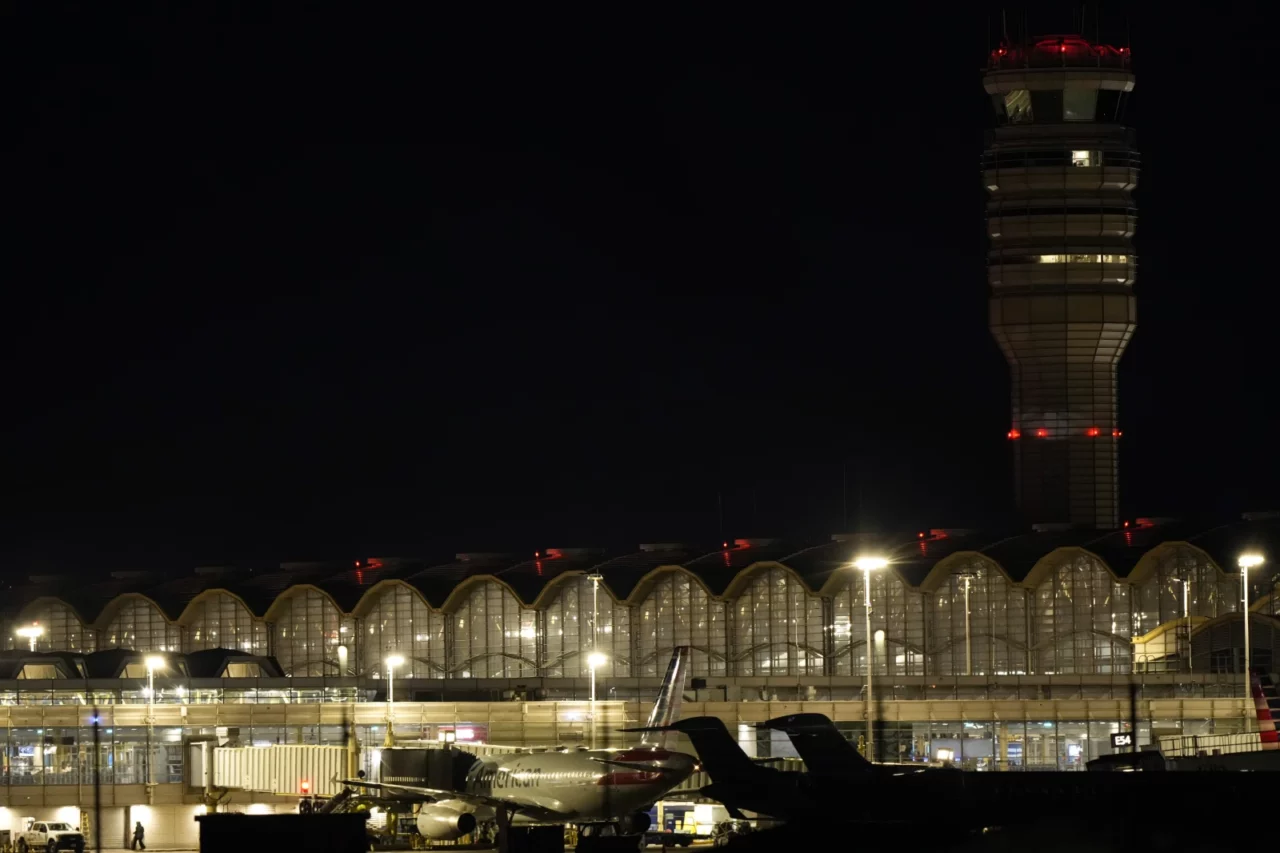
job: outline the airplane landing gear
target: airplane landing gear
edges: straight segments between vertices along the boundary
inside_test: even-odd
[[[511,827],[511,811],[501,807],[497,811],[498,837],[498,853],[563,853],[564,845],[564,828],[559,826]]]
[[[579,829],[576,853],[635,853],[645,847],[645,832],[649,823],[647,814],[642,813],[620,823],[584,824]],[[643,822],[635,820],[636,817],[644,818]],[[644,828],[636,831],[637,825]]]

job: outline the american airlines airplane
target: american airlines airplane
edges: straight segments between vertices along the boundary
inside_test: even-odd
[[[563,748],[484,757],[473,762],[459,791],[397,783],[342,780],[345,785],[377,790],[389,798],[422,802],[416,824],[422,836],[436,840],[452,840],[472,832],[479,821],[497,820],[500,838],[515,828],[581,826],[586,836],[633,836],[649,828],[648,809],[667,792],[688,778],[696,765],[696,757],[666,749],[668,732],[653,732],[638,746],[625,749]],[[646,727],[659,730],[678,719],[689,662],[689,647],[676,647]],[[547,834],[549,847],[561,850],[562,838],[557,832]]]

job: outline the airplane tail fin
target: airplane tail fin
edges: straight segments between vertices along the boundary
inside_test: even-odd
[[[1280,701],[1275,683],[1269,675],[1265,683],[1261,674],[1255,671],[1250,673],[1251,690],[1256,712],[1258,730],[1263,751],[1280,749],[1280,733],[1277,732],[1276,721],[1280,716]]]
[[[724,723],[719,718],[703,716],[691,718],[660,727],[659,731],[683,733],[689,738],[698,756],[700,763],[713,783],[732,779],[745,780],[750,773],[760,770],[745,753],[729,733]],[[623,731],[649,731],[648,727]]]
[[[813,713],[800,713],[777,718],[767,721],[761,725],[768,728],[782,731],[786,733],[811,774],[818,776],[851,776],[873,773],[874,765],[861,755],[853,745],[840,733],[825,715]]]
[[[678,720],[688,673],[691,651],[689,646],[679,646],[674,649],[667,671],[645,728],[651,730],[644,742],[649,745],[666,748],[669,732],[665,729]]]

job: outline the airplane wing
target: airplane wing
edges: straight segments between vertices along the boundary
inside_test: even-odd
[[[515,808],[519,805],[503,798],[453,790],[369,782],[360,780],[339,779],[340,784],[379,790],[394,794],[398,792],[423,797],[432,800],[455,799],[474,804],[498,808]]]

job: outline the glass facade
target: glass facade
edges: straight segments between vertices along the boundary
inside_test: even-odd
[[[871,572],[871,620],[872,648],[876,674],[925,675],[924,594],[908,587],[896,573],[888,569]],[[847,583],[835,594],[833,602],[834,675],[865,675],[867,670],[867,648],[864,576],[862,571],[848,570]]]
[[[929,598],[928,625],[930,656],[929,674],[944,675],[1022,675],[1028,671],[1027,624],[1027,591],[1014,586],[992,563],[974,561],[949,575],[945,583]],[[966,599],[968,610],[968,628],[966,634]]]
[[[523,606],[508,587],[493,581],[485,581],[472,587],[457,611],[450,616],[454,627],[450,652],[450,671],[459,678],[507,678],[536,677],[538,673],[538,637],[535,612]]]
[[[771,568],[753,577],[733,604],[733,661],[735,673],[744,676],[791,675],[822,675],[824,671],[824,619],[821,599],[808,591],[798,577],[785,569]]]
[[[446,660],[444,636],[445,616],[430,609],[420,595],[406,586],[394,585],[381,594],[371,610],[362,621],[360,637],[361,672],[381,674],[385,669],[385,659],[393,653],[404,657],[406,663],[395,671],[396,677],[437,678],[444,674]]]
[[[631,629],[630,608],[617,603],[603,583],[595,594],[592,581],[577,575],[559,584],[556,594],[542,615],[545,640],[543,673],[549,677],[590,677],[588,658],[593,646],[606,657],[604,663],[597,671],[599,677],[627,677],[631,675]],[[598,614],[598,622],[593,637],[592,623],[593,613]]]
[[[662,676],[675,646],[692,646],[691,675],[698,676],[728,675],[728,657],[725,604],[713,599],[699,580],[687,572],[673,571],[658,578],[639,607],[639,621],[636,643],[638,665],[632,668],[634,673],[641,676]]]
[[[1129,586],[1114,580],[1104,565],[1093,555],[1082,553],[1063,560],[1036,589],[1033,648],[1036,672],[1047,674],[1123,673],[1131,671],[1133,624],[1130,606]]]
[[[121,604],[102,633],[102,648],[107,649],[117,648],[150,652],[182,652],[181,631],[177,625],[169,621],[156,605],[142,598],[130,598]]]
[[[699,578],[685,569],[665,568],[620,603],[604,583],[598,594],[598,624],[593,626],[592,583],[586,575],[561,576],[535,609],[522,603],[508,585],[492,580],[474,582],[452,598],[447,613],[431,607],[416,588],[399,581],[386,582],[356,606],[357,614],[344,613],[329,595],[308,584],[290,588],[271,606],[267,618],[255,616],[240,598],[226,590],[206,590],[173,622],[149,599],[131,593],[109,606],[97,626],[83,624],[71,606],[52,599],[38,599],[6,627],[8,649],[24,649],[30,640],[13,632],[37,623],[36,650],[82,653],[118,648],[147,652],[191,652],[220,647],[273,656],[291,676],[385,675],[385,657],[395,652],[407,660],[397,676],[412,678],[586,678],[593,646],[606,657],[597,673],[604,678],[661,677],[675,646],[692,646],[691,675],[696,677],[861,676],[868,670],[862,572],[847,569],[817,590],[784,565],[762,562],[734,581],[725,595],[713,595]],[[1187,637],[1206,621],[1240,612],[1240,575],[1222,572],[1198,547],[1170,542],[1145,556],[1130,579],[1117,580],[1098,556],[1077,547],[1052,552],[1027,581],[1013,583],[994,561],[966,551],[922,588],[909,585],[891,568],[871,573],[871,640],[877,674],[901,677],[1125,674],[1132,671],[1136,652],[1143,672],[1177,672],[1189,666]],[[1278,612],[1270,575],[1255,583],[1254,610],[1267,616]],[[26,681],[58,677],[57,664],[26,661],[19,673]],[[338,672],[342,648],[346,649],[346,672]]]
[[[39,625],[44,631],[36,639],[36,651],[67,651],[79,653],[88,653],[96,651],[96,634],[92,629],[85,626],[70,606],[57,600],[44,599],[35,608],[29,608],[18,622]],[[10,630],[6,635],[6,649],[29,648],[29,639],[14,636]]]
[[[355,642],[354,620],[343,615],[329,597],[316,589],[303,588],[279,603],[280,609],[273,626],[273,652],[286,675],[308,676],[339,675],[339,646],[346,646],[350,656]]]
[[[226,592],[217,592],[201,598],[192,604],[186,616],[186,651],[196,651],[214,648],[234,649],[260,655],[267,654],[268,646],[266,623],[255,618],[239,599]]]

